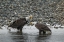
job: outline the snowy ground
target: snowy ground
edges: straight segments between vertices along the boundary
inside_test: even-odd
[[[25,25],[23,28],[22,32],[24,33],[31,34],[36,34],[34,33],[39,34],[39,30],[33,25],[34,26],[28,25],[30,26]],[[19,30],[15,29],[14,29],[10,27],[9,27],[6,25],[5,25],[1,27],[3,29],[0,29],[0,33],[6,33],[10,31],[6,28],[10,28],[12,30],[9,32],[17,32]],[[54,26],[50,26],[50,28],[52,32],[52,34],[54,34],[58,33],[59,30],[59,34],[60,33],[64,31],[63,27],[61,30],[61,28],[54,28]],[[55,26],[57,27],[59,25]]]
[[[19,33],[16,32],[19,30],[11,28],[11,29],[10,33],[9,30],[6,28],[10,28],[6,25],[5,25],[1,27],[3,29],[0,29],[0,41],[3,42],[13,42],[11,41],[15,42],[14,41],[16,42],[18,39],[18,42],[23,42],[21,41],[26,39],[26,40],[26,42],[38,42],[36,41],[41,42],[64,42],[64,35],[63,31],[64,33],[64,28],[52,28],[55,26],[51,26],[51,28],[50,28],[52,32],[52,34],[51,35],[47,35],[46,37],[46,35],[42,37],[39,36],[41,35],[38,35],[39,30],[37,29],[33,26],[28,26],[26,25],[24,26],[22,32],[23,30],[23,35],[22,35]],[[24,38],[25,38],[25,39],[21,39]],[[30,35],[29,36],[29,34],[30,34]]]

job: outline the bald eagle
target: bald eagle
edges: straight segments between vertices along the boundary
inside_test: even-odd
[[[22,29],[25,24],[27,24],[29,19],[32,19],[32,15],[24,18],[22,18],[18,19],[12,22],[8,27],[16,28],[16,29],[21,31],[22,33]]]
[[[48,30],[51,34],[51,30],[45,25],[41,23],[35,22],[30,22],[31,25],[35,25],[35,27],[39,30],[39,34],[42,34],[43,31],[43,35],[44,33],[45,35]]]

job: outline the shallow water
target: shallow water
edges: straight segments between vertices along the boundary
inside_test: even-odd
[[[23,33],[16,31],[18,30],[13,29],[12,28],[10,32],[8,31],[6,26],[1,27],[4,29],[0,29],[0,42],[64,42],[64,32],[63,34],[64,30],[64,29],[58,28],[59,29],[51,28],[52,32],[52,34],[50,35],[39,35],[38,30],[39,29],[32,29],[36,27],[32,26],[34,27],[28,26],[30,27],[26,26],[23,28]]]

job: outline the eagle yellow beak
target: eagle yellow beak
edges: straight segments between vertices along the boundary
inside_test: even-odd
[[[31,23],[30,21],[30,25],[33,25],[32,21]]]
[[[34,17],[32,15],[28,17],[31,19]]]
[[[32,22],[30,22],[30,25],[32,25]]]

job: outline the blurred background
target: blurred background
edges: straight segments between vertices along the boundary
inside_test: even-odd
[[[48,23],[52,25],[55,24],[62,24],[63,26],[64,22],[64,0],[0,0],[0,23],[1,27],[3,25],[8,25],[9,23],[10,22],[15,20],[19,18],[25,17],[29,15],[33,15],[34,18],[32,19],[35,21],[41,21],[43,23]]]
[[[0,0],[0,28],[3,28],[1,29],[0,30],[0,42],[64,42],[64,28],[63,30],[64,26],[60,26],[63,25],[64,25],[64,0]],[[51,35],[39,35],[39,31],[33,26],[24,26],[23,30],[23,34],[20,32],[16,32],[18,31],[12,28],[11,27],[11,31],[10,31],[7,29],[9,24],[10,24],[11,21],[14,21],[20,18],[30,16],[28,15],[33,15],[33,21],[38,21],[36,22],[40,21],[44,24],[45,24],[49,25],[50,29],[51,29],[52,33]],[[52,25],[54,26],[51,26]]]

